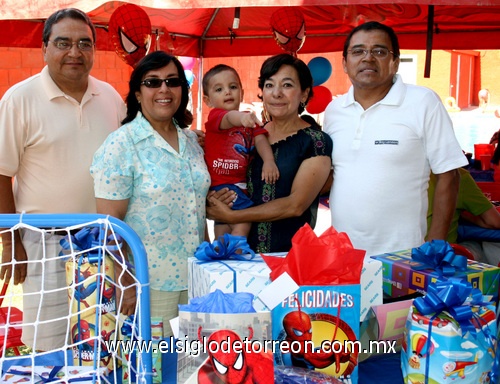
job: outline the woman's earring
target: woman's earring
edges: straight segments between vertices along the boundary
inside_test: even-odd
[[[269,122],[271,120],[266,108],[264,107],[266,106],[263,106],[263,110],[262,113],[264,121]]]
[[[304,104],[306,103],[301,101],[300,104],[301,107],[305,109],[306,104]]]

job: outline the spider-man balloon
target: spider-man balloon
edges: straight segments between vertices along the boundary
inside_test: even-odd
[[[275,38],[278,45],[286,51],[295,55],[301,48],[305,40],[305,23],[303,15],[298,9],[291,7],[283,7],[274,12],[271,16],[270,23]]]
[[[115,47],[116,52],[120,58],[133,67],[148,53],[151,43],[151,22],[146,12],[140,7],[136,5],[127,3],[120,6],[114,11],[110,18],[108,28],[108,32]]]

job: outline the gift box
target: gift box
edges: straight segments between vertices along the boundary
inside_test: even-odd
[[[403,340],[403,348],[401,353],[402,361],[402,369],[405,382],[425,382],[425,377],[429,378],[427,383],[472,383],[489,382],[478,379],[488,377],[493,365],[493,358],[490,343],[478,328],[476,335],[469,333],[463,335],[458,324],[454,322],[449,313],[443,312],[432,321],[432,334],[429,342],[428,335],[428,327],[431,317],[430,315],[421,315],[414,308],[409,314],[406,327],[408,329]],[[494,308],[490,307],[483,310],[483,319],[494,314]]]
[[[386,353],[394,353],[401,348],[408,313],[413,301],[412,299],[372,306],[368,315],[364,321],[360,324],[360,341],[364,351],[360,353],[360,361],[364,360],[373,354]],[[386,342],[377,344],[375,348],[369,346],[375,341]]]
[[[270,270],[261,257],[257,255],[250,261],[229,260],[208,262],[199,260],[194,257],[188,258],[188,293],[190,298],[203,296],[218,289],[226,293],[235,292],[248,292],[257,296],[271,281],[269,277]],[[364,261],[361,277],[361,305],[360,314],[361,322],[365,319],[371,307],[382,303],[383,296],[382,291],[382,262],[368,259]],[[258,299],[254,301],[254,308],[258,311],[270,310]],[[265,256],[285,257],[287,253],[270,253]]]
[[[424,263],[412,259],[412,249],[395,252],[387,253],[381,255],[371,256],[374,259],[381,261],[383,265],[383,290],[384,294],[395,298],[419,292],[425,294],[430,283],[434,282],[440,277],[439,273],[432,269],[418,269],[425,267]],[[467,260],[466,271],[456,271],[454,276],[470,282],[474,288],[479,288],[484,295],[492,295],[494,300],[498,301],[498,295],[500,275],[500,268],[471,260]]]
[[[248,245],[246,237],[224,234],[212,243],[205,241],[196,249],[194,257],[188,258],[188,299],[204,296],[219,289],[222,293],[231,293],[242,292],[251,293],[256,297],[269,282],[269,269],[260,256],[256,254]],[[266,311],[269,309],[259,300],[255,300],[254,309],[258,311]],[[286,252],[277,255],[286,255]]]
[[[361,286],[361,298],[360,321],[364,321],[368,315],[371,307],[381,305],[383,301],[383,293],[382,289],[383,279],[383,272],[382,261],[371,259],[365,259],[363,265],[360,284]]]
[[[479,289],[473,289],[470,283],[456,279],[434,282],[429,287],[429,292],[426,296],[415,299],[408,313],[401,355],[401,366],[405,383],[445,384],[459,382],[463,384],[482,383],[496,383],[495,376],[499,371],[495,363],[496,333],[496,322],[495,307],[485,300]]]
[[[244,292],[252,293],[256,296],[271,282],[269,276],[270,270],[260,256],[256,255],[253,259],[247,261],[233,260],[209,261],[201,261],[194,257],[188,258],[188,295],[190,299],[203,296],[218,289],[225,293]],[[265,311],[269,309],[259,300],[254,300],[254,307],[256,311]],[[283,256],[287,254],[278,252],[277,256]]]
[[[93,367],[87,366],[69,366],[65,367],[61,366],[11,366],[2,377],[2,383],[35,383],[33,384],[52,382],[52,381],[65,382],[92,383],[98,381]],[[103,375],[107,373],[106,368],[99,368],[99,375]]]

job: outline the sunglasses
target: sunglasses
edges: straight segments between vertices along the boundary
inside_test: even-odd
[[[148,88],[160,88],[163,82],[165,83],[168,88],[173,88],[181,86],[184,82],[180,78],[176,77],[172,77],[172,78],[163,79],[157,78],[146,79],[141,82],[141,86],[142,84]]]

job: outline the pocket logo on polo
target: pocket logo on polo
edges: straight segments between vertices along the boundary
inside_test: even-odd
[[[398,145],[399,143],[399,141],[397,140],[375,140],[375,145]]]

